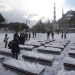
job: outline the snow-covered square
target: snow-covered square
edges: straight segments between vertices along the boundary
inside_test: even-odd
[[[21,69],[25,69],[24,70],[26,69],[27,71],[35,73],[35,72],[37,73],[41,71],[40,69],[42,68],[42,67],[45,68],[44,74],[42,75],[75,75],[75,70],[73,70],[69,71],[65,70],[64,65],[64,63],[66,63],[70,64],[75,65],[75,58],[70,57],[69,54],[70,53],[74,54],[75,52],[74,50],[72,50],[71,51],[71,47],[72,49],[74,48],[74,44],[73,46],[75,39],[75,33],[69,33],[67,34],[67,38],[65,39],[61,39],[61,33],[57,34],[55,32],[54,39],[56,41],[51,41],[52,39],[51,34],[48,40],[47,38],[47,34],[46,33],[42,34],[44,33],[39,33],[39,36],[37,33],[36,38],[31,37],[31,39],[25,42],[25,47],[24,45],[22,46],[20,45],[21,48],[23,48],[22,50],[20,50],[21,53],[19,55],[19,59],[17,60],[11,58],[13,57],[2,54],[4,55],[2,55],[1,53],[0,58],[4,58],[3,62],[3,63],[1,62],[0,65],[0,75],[18,75],[16,72],[12,71],[8,68],[8,70],[6,70],[4,66],[2,64],[4,63],[5,64],[16,66]],[[23,59],[22,55],[27,55],[31,57],[35,57],[37,59],[39,58],[48,60],[52,60],[55,62],[51,62],[54,64],[52,66],[44,65],[43,65],[38,62],[31,62]],[[3,41],[5,33],[0,33],[1,37],[0,38],[0,50],[1,52],[5,52],[11,54],[11,49],[5,48],[4,47],[4,43]],[[38,51],[39,49],[42,50],[50,49],[51,48],[51,51],[57,51],[62,53],[59,55],[53,54],[49,53],[51,54],[39,53]],[[7,41],[11,41],[13,38],[14,33],[7,33],[9,37],[9,40]],[[59,48],[52,48],[55,46],[61,47],[60,46],[64,49],[62,50]],[[26,51],[28,50],[24,50],[24,48],[24,47],[33,49],[29,51],[30,50]],[[52,47],[45,47],[45,45],[49,45],[54,46]],[[25,66],[29,66],[31,68],[25,68]],[[36,47],[34,47],[34,45],[39,45]],[[31,44],[32,45],[27,45],[27,44]],[[35,64],[32,66],[30,65]],[[38,67],[38,68],[35,67],[39,66]],[[35,70],[39,69],[38,70],[38,71]],[[15,63],[17,62],[18,64]],[[42,47],[41,45],[42,43]],[[39,67],[41,66],[41,68]]]

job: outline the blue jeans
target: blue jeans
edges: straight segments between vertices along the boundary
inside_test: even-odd
[[[12,57],[17,59],[18,61],[18,54],[19,53],[15,52],[13,54],[12,52]]]

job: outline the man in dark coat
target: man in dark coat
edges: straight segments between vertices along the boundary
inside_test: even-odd
[[[31,37],[31,33],[29,31],[29,41]]]
[[[35,39],[36,37],[36,31],[35,33]]]
[[[49,39],[50,33],[48,30],[47,35],[47,39]]]
[[[63,39],[63,32],[61,35],[61,39]]]
[[[34,37],[34,31],[33,33],[33,39]]]
[[[12,52],[13,58],[17,57],[15,58],[18,59],[18,53],[20,53],[19,44],[18,36],[15,36],[13,42],[12,48]]]
[[[52,39],[54,39],[54,33],[52,31],[51,36],[52,34]]]
[[[14,40],[16,36],[18,36],[18,40],[19,40],[19,36],[17,31],[14,35]]]

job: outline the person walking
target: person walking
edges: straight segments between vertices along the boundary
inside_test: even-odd
[[[19,36],[17,31],[14,35],[15,36],[13,37],[18,36],[18,40],[19,40]]]
[[[49,39],[50,33],[48,30],[47,35],[47,39]]]
[[[25,41],[25,35],[26,34],[22,33],[20,35],[19,41],[20,39],[20,44],[23,45],[24,45]]]
[[[36,31],[35,33],[35,39],[36,37]]]
[[[63,32],[61,35],[61,39],[63,39]]]
[[[64,39],[66,39],[66,33],[64,33]]]
[[[18,38],[19,40],[18,36],[15,36],[13,41],[12,50],[12,56],[14,59],[15,57],[17,61],[18,59],[18,54],[20,53],[19,42]]]
[[[54,39],[54,33],[52,31],[51,36],[52,34],[52,39]]]
[[[28,33],[26,31],[25,36],[27,42],[28,40]]]
[[[31,33],[29,31],[29,41],[31,37]]]
[[[34,37],[34,31],[33,33],[33,39]]]
[[[7,36],[9,35],[5,34],[4,43],[5,41],[5,48],[7,48],[8,42],[9,37]]]

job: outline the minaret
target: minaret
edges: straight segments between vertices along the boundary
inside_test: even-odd
[[[71,7],[70,10],[71,12]]]
[[[63,19],[64,12],[63,7],[62,10],[62,17]]]
[[[54,4],[54,24],[56,21],[56,12],[55,1]]]

